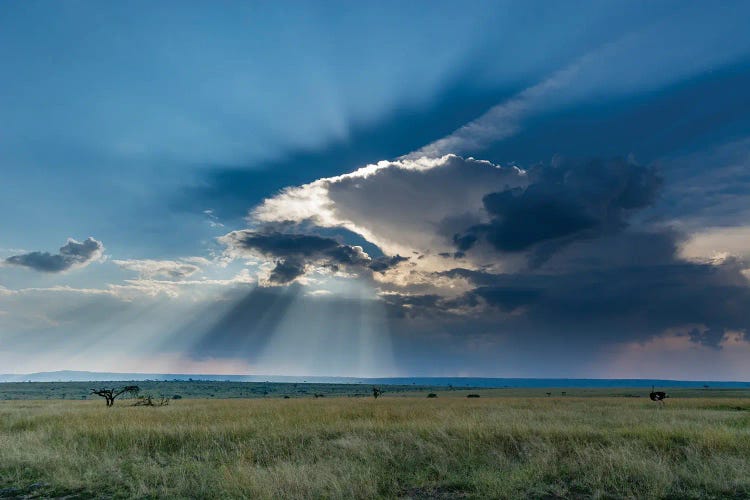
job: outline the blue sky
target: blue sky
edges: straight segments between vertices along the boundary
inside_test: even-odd
[[[0,7],[0,56],[3,62],[0,102],[0,211],[0,373],[68,369],[343,375],[628,376],[748,379],[750,227],[746,225],[750,196],[750,36],[745,28],[750,9],[744,2],[599,2],[385,2],[373,5],[332,2],[235,3],[141,2],[125,4],[10,2]]]

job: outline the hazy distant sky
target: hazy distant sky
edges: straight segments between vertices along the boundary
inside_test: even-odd
[[[750,380],[750,4],[746,2],[522,1],[514,2],[2,2],[0,14],[0,374],[67,369],[120,371],[379,376],[651,377]]]

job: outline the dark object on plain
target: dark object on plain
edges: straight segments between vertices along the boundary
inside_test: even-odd
[[[91,389],[91,393],[105,398],[107,407],[113,406],[116,398],[122,394],[126,393],[130,393],[132,395],[137,395],[140,390],[139,386],[133,385],[129,386],[126,386],[119,389],[112,388],[112,389],[105,388],[99,389]]]
[[[657,402],[664,404],[664,398],[665,400],[668,396],[665,392],[661,391],[656,391],[654,390],[654,386],[652,386],[652,390],[649,396],[652,401]]]

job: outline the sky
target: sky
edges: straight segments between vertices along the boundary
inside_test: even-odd
[[[748,2],[635,1],[379,2],[40,2],[4,1],[0,13],[0,373],[75,370],[164,373],[372,376],[578,377],[750,380],[750,41]]]

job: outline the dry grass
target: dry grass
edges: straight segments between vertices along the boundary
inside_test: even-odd
[[[8,494],[104,496],[115,497],[282,498],[467,497],[495,498],[544,497],[649,498],[750,497],[750,401],[745,399],[699,399],[671,400],[661,410],[648,400],[621,398],[384,398],[376,400],[347,398],[235,400],[182,400],[160,408],[128,407],[119,403],[109,410],[99,401],[17,401],[0,403],[0,487]]]

